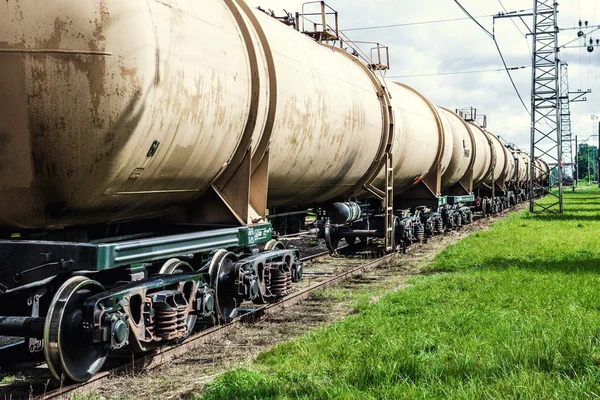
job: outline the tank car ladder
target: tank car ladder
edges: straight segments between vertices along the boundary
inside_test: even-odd
[[[393,188],[393,175],[392,152],[386,152],[385,157],[385,185],[386,189],[384,198],[383,199],[383,203],[385,215],[384,219],[385,223],[385,248],[386,252],[390,252],[394,251],[395,239],[394,225]]]

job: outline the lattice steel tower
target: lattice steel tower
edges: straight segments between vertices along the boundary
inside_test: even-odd
[[[557,23],[557,3],[553,0],[534,0],[533,11],[533,51],[531,107],[531,157],[542,158],[550,164],[556,164],[556,174],[557,180],[555,189],[541,187],[534,177],[539,170],[533,161],[530,166],[530,213],[549,211],[563,213],[562,167],[560,168],[562,157],[562,144],[560,120],[559,86],[558,30]],[[547,190],[552,201],[545,200],[543,204],[535,198],[535,194]]]
[[[574,172],[573,147],[572,143],[571,126],[570,99],[568,76],[568,63],[564,62],[561,62],[560,67],[560,125],[562,140],[562,167],[563,177],[569,176],[573,179],[572,190],[575,191],[575,179]]]

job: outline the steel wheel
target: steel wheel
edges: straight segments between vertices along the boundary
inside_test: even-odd
[[[195,272],[193,267],[188,263],[175,258],[167,261],[160,269],[159,274],[166,274],[166,275],[182,273],[191,273]],[[181,341],[188,337],[192,332],[196,324],[197,319],[197,315],[189,314],[187,318],[186,323],[188,329],[186,334],[179,339]],[[189,297],[187,300],[190,301]]]
[[[268,242],[267,243],[265,246],[265,251],[274,250],[281,250],[285,249],[285,245],[283,243],[273,239]]]
[[[328,249],[331,253],[334,253],[337,249],[339,245],[339,238],[336,231],[334,227],[329,224],[326,224],[325,227],[325,235],[324,233],[326,245]]]
[[[82,317],[82,307],[85,300],[94,295],[105,291],[100,283],[82,276],[76,276],[66,281],[57,292],[52,302],[46,318],[44,330],[44,350],[46,361],[51,372],[59,380],[66,378],[78,382],[83,382],[88,380],[102,368],[106,359],[109,350],[102,345],[95,345],[83,342],[81,337]]]
[[[236,258],[234,254],[222,249],[216,252],[211,261],[209,269],[210,281],[210,286],[215,292],[215,311],[219,322],[229,322],[237,316],[238,310],[238,305],[232,289],[235,286],[234,265]]]

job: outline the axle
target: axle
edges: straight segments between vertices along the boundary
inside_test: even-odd
[[[42,339],[45,320],[44,318],[34,317],[23,317],[7,316],[9,317],[0,316],[0,336],[19,337],[27,337],[31,338]]]

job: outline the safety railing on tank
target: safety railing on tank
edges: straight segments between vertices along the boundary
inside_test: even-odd
[[[477,116],[477,109],[473,107],[466,107],[461,109],[456,109],[455,113],[468,122],[472,122],[476,124],[482,128],[487,128],[487,116],[483,115]]]
[[[296,13],[296,29],[309,36],[321,43],[331,41],[335,41],[339,39],[339,16],[338,12],[323,1],[313,1],[302,4],[302,13]],[[320,11],[318,12],[307,12],[307,8],[314,7],[312,6],[319,5]],[[333,25],[328,24],[333,15]],[[316,16],[321,18],[315,21],[312,18]]]

